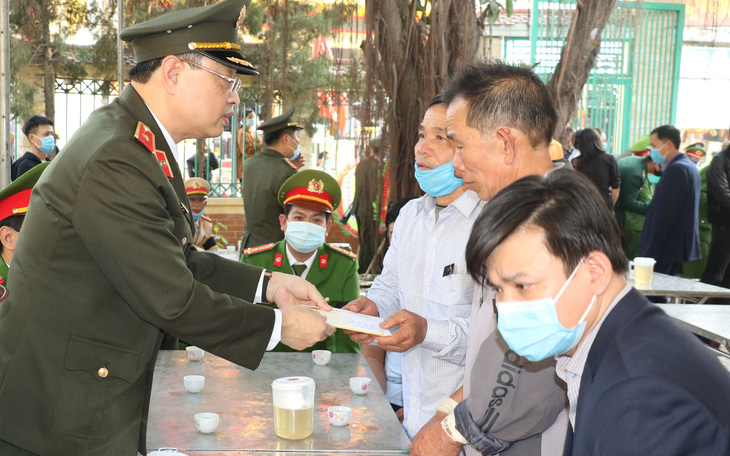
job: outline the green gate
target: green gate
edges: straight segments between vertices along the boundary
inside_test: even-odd
[[[606,133],[610,152],[619,154],[658,125],[675,123],[685,5],[643,2],[619,2],[602,33],[600,53],[583,91],[574,115],[569,123],[576,128],[598,127]],[[530,62],[538,75],[546,81],[550,78],[559,59],[576,5],[576,0],[533,0],[529,40],[510,40],[505,42],[505,60]]]

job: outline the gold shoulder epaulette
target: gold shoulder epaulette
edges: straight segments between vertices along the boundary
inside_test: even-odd
[[[357,259],[357,255],[354,253],[348,250],[329,244],[327,245],[333,250],[349,257],[353,259]]]
[[[244,249],[244,255],[248,255],[262,252],[270,250],[274,248],[276,244],[272,243],[268,243],[270,244],[265,244],[260,246]]]
[[[205,215],[203,215],[200,217],[204,220],[212,223],[212,219]]]

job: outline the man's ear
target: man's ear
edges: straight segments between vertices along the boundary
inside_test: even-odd
[[[164,58],[161,65],[161,75],[163,86],[168,94],[176,94],[178,90],[178,84],[180,79],[180,75],[184,68],[185,62],[176,56],[172,55]]]
[[[516,146],[516,139],[513,130],[507,127],[501,127],[496,130],[495,135],[498,142],[499,152],[503,154],[504,163],[507,165],[511,165],[515,162],[517,149]]]
[[[333,219],[334,213],[330,215],[328,219],[325,227],[326,227],[325,235],[327,236],[334,223]]]
[[[612,265],[610,260],[603,252],[597,251],[592,251],[586,258],[585,262],[589,267],[591,278],[590,286],[593,294],[597,296],[602,296],[606,291],[614,274]]]
[[[7,249],[9,251],[14,251],[16,246],[17,237],[15,231],[7,226],[2,226],[0,229],[0,243],[2,243],[3,249]]]
[[[280,213],[279,218],[281,231],[284,232],[286,231],[287,224],[287,220],[286,215]]]

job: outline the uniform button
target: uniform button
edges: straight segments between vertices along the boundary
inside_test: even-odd
[[[186,245],[187,243],[187,238],[185,237],[183,237],[181,241],[182,245]]]
[[[98,376],[102,378],[106,378],[108,376],[109,372],[107,368],[103,367],[100,367],[98,371]]]

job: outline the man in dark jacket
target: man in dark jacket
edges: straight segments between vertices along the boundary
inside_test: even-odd
[[[730,288],[730,246],[730,187],[729,183],[730,169],[730,145],[714,157],[707,172],[707,192],[709,220],[712,226],[712,238],[706,267],[702,275],[701,281],[707,283]]]
[[[664,125],[652,130],[650,137],[650,144],[666,162],[661,179],[657,185],[652,201],[648,209],[642,234],[639,253],[643,257],[650,257],[656,260],[655,271],[666,274],[675,275],[681,271],[682,262],[700,259],[699,219],[700,177],[697,168],[684,153],[679,153],[680,133],[674,126]]]

